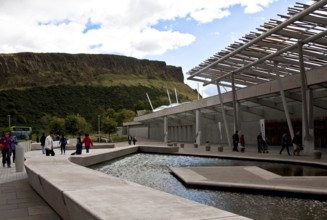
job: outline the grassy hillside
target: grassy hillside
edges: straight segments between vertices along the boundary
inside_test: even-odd
[[[175,101],[174,87],[177,89],[180,102],[196,99],[196,92],[183,83],[183,75],[180,67],[167,66],[164,62],[158,61],[140,60],[133,58],[109,55],[65,54],[45,54],[22,53],[0,55],[0,94],[0,124],[5,127],[8,123],[8,115],[11,115],[11,125],[26,125],[38,129],[40,125],[40,119],[45,115],[64,117],[71,114],[79,114],[89,121],[96,120],[98,109],[102,107],[107,108],[112,108],[118,111],[124,108],[134,110],[151,110],[146,96],[148,92],[154,107],[168,104],[167,89],[170,91],[171,99]]]

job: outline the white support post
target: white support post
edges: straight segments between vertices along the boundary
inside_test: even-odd
[[[196,112],[195,116],[196,118],[196,143],[199,145],[201,145],[201,113],[199,109],[197,109]]]
[[[164,143],[168,143],[168,117],[166,116],[164,116]]]

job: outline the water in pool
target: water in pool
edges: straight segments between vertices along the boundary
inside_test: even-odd
[[[231,160],[215,158],[209,158],[189,156],[146,154],[135,154],[114,160],[92,166],[91,168],[114,176],[169,193],[221,209],[254,219],[263,220],[287,219],[291,220],[306,219],[312,219],[319,220],[327,219],[327,201],[308,199],[293,198],[278,196],[273,196],[214,190],[210,190],[189,188],[185,186],[170,173],[169,167],[209,166],[234,166],[238,165],[247,166],[258,166],[276,173],[280,175],[298,175],[302,174],[309,175],[327,175],[326,170],[318,168],[316,169],[289,164],[281,164],[251,161]]]

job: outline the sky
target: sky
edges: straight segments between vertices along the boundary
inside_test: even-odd
[[[48,52],[104,54],[115,54],[144,59],[165,61],[167,65],[181,66],[184,74],[184,82],[194,89],[198,89],[203,98],[217,94],[216,86],[210,86],[203,87],[201,83],[187,80],[187,72],[216,53],[224,49],[235,41],[259,27],[271,19],[278,19],[278,14],[286,15],[288,6],[293,6],[295,2],[308,3],[308,0],[54,0],[0,0],[0,53],[35,52]]]

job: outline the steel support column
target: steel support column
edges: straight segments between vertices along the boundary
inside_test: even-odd
[[[299,60],[301,79],[301,84],[302,104],[302,128],[303,138],[304,152],[306,153],[310,153],[314,151],[314,141],[311,135],[310,136],[309,125],[308,104],[312,104],[312,102],[308,103],[307,98],[307,84],[306,75],[303,57],[303,42],[299,40],[298,44],[299,56]],[[312,134],[313,132],[313,128],[311,132]]]
[[[219,85],[217,82],[217,88],[220,102],[222,113],[224,124],[224,126],[227,138],[226,136],[226,138],[228,142],[228,146],[231,148],[232,148],[229,131],[226,117],[225,113],[224,104],[222,96]]]
[[[233,106],[234,122],[234,131],[239,130],[238,127],[238,108],[236,98],[236,94],[235,85],[234,78],[234,74],[232,74],[232,86],[233,102]]]
[[[196,120],[196,142],[199,146],[201,143],[201,112],[198,108],[195,112],[197,113],[195,114]]]
[[[164,142],[167,143],[168,143],[168,117],[166,116],[164,116]]]
[[[293,128],[289,114],[288,108],[287,105],[283,88],[281,80],[277,66],[278,63],[276,62],[274,62],[275,68],[275,72],[277,75],[277,80],[281,96],[284,110],[286,119],[287,121],[289,131],[291,138],[294,136],[294,132]]]

